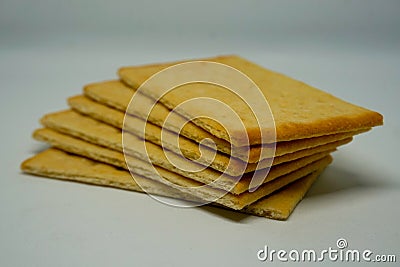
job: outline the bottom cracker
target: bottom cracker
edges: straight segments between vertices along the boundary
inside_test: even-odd
[[[149,193],[176,198],[193,200],[192,196],[183,193],[153,180],[141,177],[132,178],[129,172],[115,167],[88,159],[83,157],[72,155],[57,149],[52,148],[44,151],[28,159],[21,164],[21,169],[27,173],[43,176],[98,185],[107,186],[141,192],[144,190]],[[280,220],[286,220],[290,215],[296,206],[301,200],[323,169],[322,168],[290,184],[278,191],[246,207],[240,211],[250,214]],[[140,185],[144,188],[143,189],[135,182],[135,179],[141,179]]]

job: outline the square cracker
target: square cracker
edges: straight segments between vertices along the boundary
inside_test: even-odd
[[[21,168],[24,172],[36,175],[91,184],[114,187],[117,188],[143,192],[141,186],[148,193],[183,199],[192,199],[192,197],[152,180],[137,176],[134,178],[140,180],[140,187],[127,171],[121,170],[109,165],[104,164],[85,158],[69,154],[59,150],[51,148],[36,155],[21,164]],[[322,170],[317,171],[287,186],[281,190],[262,199],[240,211],[246,213],[278,220],[286,220],[299,202],[303,197],[316,179],[318,175]]]
[[[241,180],[240,181],[230,180],[225,177],[220,177],[221,180],[232,184],[237,183],[234,189],[241,190],[240,194],[227,193],[225,196],[218,200],[220,204],[236,209],[240,209],[262,197],[273,192],[282,187],[314,171],[323,165],[327,165],[331,162],[331,158],[326,156],[328,154],[322,154],[310,163],[306,165],[288,171],[284,166],[271,170],[270,174],[261,186],[253,193],[246,192],[249,182]],[[33,134],[36,139],[45,141],[62,150],[99,161],[129,170],[124,157],[118,152],[66,135],[61,134],[49,129],[40,129]],[[127,160],[132,163],[134,159],[131,169],[135,173],[153,179],[160,179],[159,175],[177,185],[195,187],[200,185],[209,184],[218,179],[218,176],[212,178],[204,175],[203,179],[204,183],[187,178],[177,173],[172,172],[167,169],[155,166],[157,173],[151,172],[151,165],[141,160],[141,157],[133,158],[128,157]],[[220,194],[221,189],[209,187],[206,189],[202,188],[199,190],[190,190],[186,192],[192,194],[197,197],[208,200]]]
[[[132,135],[127,135],[125,142],[129,144],[126,148],[126,153],[137,158],[144,159],[148,158],[156,165],[178,173],[186,177],[205,183],[215,182],[215,186],[222,189],[231,191],[233,193],[239,194],[249,189],[249,185],[254,173],[249,173],[234,177],[209,167],[197,172],[186,171],[176,167],[169,161],[176,162],[182,162],[182,158],[173,153],[169,153],[167,158],[162,148],[149,142],[145,142],[147,151],[143,151],[143,140]],[[123,160],[121,134],[117,129],[71,111],[56,113],[45,116],[42,122],[48,127],[64,134],[78,138],[119,152],[119,159]],[[290,161],[273,166],[266,177],[265,182],[269,181],[283,174],[293,171],[321,158],[334,150],[329,148],[328,150],[295,160]],[[66,138],[59,133],[45,129],[34,132],[34,138],[48,142],[60,141]],[[184,163],[188,169],[197,169],[200,165],[190,161]],[[64,143],[71,144],[72,140],[65,140]]]
[[[202,59],[198,60],[220,63],[227,65],[245,74],[257,85],[268,102],[274,118],[274,125],[270,124],[267,128],[259,129],[258,122],[249,108],[241,98],[217,85],[197,82],[182,85],[162,97],[160,101],[169,108],[173,109],[185,101],[199,97],[208,97],[219,100],[234,109],[246,127],[244,131],[239,124],[231,123],[222,126],[219,122],[226,121],[231,115],[218,109],[211,109],[212,114],[207,115],[213,119],[201,117],[193,119],[194,123],[218,137],[228,141],[236,146],[246,146],[248,137],[250,144],[274,142],[274,139],[261,140],[261,133],[267,137],[273,137],[276,130],[276,141],[286,141],[356,130],[372,127],[383,124],[383,118],[381,114],[349,103],[304,83],[288,77],[282,74],[268,70],[238,56],[231,55]],[[170,63],[120,68],[118,73],[121,79],[132,88],[137,89],[151,76],[169,67],[184,61]],[[175,110],[187,118],[199,116],[207,108],[207,104],[201,105],[189,105]],[[156,100],[165,88],[161,85],[150,88],[142,87],[141,92]],[[163,84],[175,77],[169,76]],[[204,66],[198,65],[200,72]]]
[[[66,133],[93,143],[102,145],[118,151],[123,151],[122,136],[121,130],[106,124],[102,123],[91,118],[80,114],[76,112],[68,110],[45,115],[41,121],[43,125],[61,132]],[[209,166],[215,170],[222,172],[230,176],[242,176],[243,170],[247,173],[260,169],[267,165],[262,161],[260,165],[254,164],[247,164],[240,160],[217,153],[214,159],[214,153],[203,149],[202,152],[207,156],[213,160]],[[284,155],[274,158],[272,165],[275,165],[301,158],[299,156],[310,156],[316,153],[334,149],[338,146],[349,142],[349,138],[303,151]],[[142,139],[134,135],[124,134],[125,144],[129,143],[131,145],[125,147],[127,152],[133,154],[141,153],[142,157],[147,155],[140,151],[143,142]],[[156,163],[160,158],[165,159],[164,151],[160,147],[149,142],[145,142],[148,153]],[[196,159],[195,149],[199,149],[192,143],[186,142],[181,146],[184,156],[189,158]],[[192,162],[194,170],[196,164],[202,164],[208,166],[204,161]],[[150,132],[150,124],[147,124],[147,128]],[[170,153],[172,157],[176,157],[174,153]],[[180,152],[177,147],[176,152]]]
[[[177,154],[183,154],[184,156],[201,164],[206,165],[213,161],[216,166],[216,170],[229,172],[228,162],[231,161],[232,166],[239,170],[235,173],[240,173],[239,169],[245,168],[249,171],[265,168],[270,166],[271,162],[271,158],[266,158],[260,161],[256,164],[249,164],[242,160],[211,149],[207,147],[194,142],[182,136],[178,136],[170,131],[165,131],[162,134],[162,128],[147,122],[145,129],[145,134],[143,135],[141,127],[143,123],[139,118],[132,116],[127,116],[122,112],[111,108],[96,102],[84,96],[76,96],[68,99],[68,103],[72,108],[80,113],[118,128],[123,128],[141,138],[144,138],[153,143],[166,148]],[[285,162],[293,160],[338,147],[351,141],[350,137],[353,132],[340,134],[339,139],[331,142],[309,147],[301,147],[295,144],[291,146],[292,150],[296,147],[300,149],[288,151],[284,154],[275,155],[272,165],[276,165]],[[305,142],[298,140],[290,142],[304,144]],[[279,151],[280,144],[277,144]],[[123,127],[124,121],[125,116],[125,124]],[[340,138],[346,136],[348,138]]]
[[[134,175],[139,175],[159,182],[166,183],[173,188],[177,189],[184,193],[186,193],[200,199],[207,201],[215,202],[221,205],[237,210],[241,209],[272,193],[288,184],[297,180],[311,173],[328,165],[332,161],[331,157],[327,156],[306,166],[262,185],[255,191],[251,193],[247,192],[237,195],[208,186],[204,186],[204,184],[184,177],[178,174],[159,167],[155,166],[156,172],[151,171],[152,166],[146,162],[136,159],[135,163],[131,170]],[[95,146],[84,142],[75,147],[74,144],[65,144],[63,148],[67,152],[72,152],[75,154],[97,160],[98,151],[92,148],[88,149],[88,145]],[[102,154],[98,159],[104,159]],[[112,164],[115,162],[109,162]],[[222,193],[224,195],[220,197]]]
[[[104,121],[116,127],[122,128],[123,119],[129,103],[135,92],[130,88],[119,81],[114,80],[89,84],[84,87],[84,93],[87,97],[112,108],[118,111],[107,110],[97,105],[91,101],[80,96],[73,97],[68,100],[71,107],[83,113]],[[157,103],[150,114],[145,114],[139,109],[133,115],[159,126],[181,135],[198,143],[208,139],[213,141],[218,150],[226,154],[231,155],[231,144],[225,140],[217,137],[213,135],[191,122],[186,123],[180,130],[178,126],[187,120],[176,113],[171,113],[163,104]],[[317,146],[335,141],[344,139],[369,130],[371,128],[364,128],[356,131],[352,131],[295,140],[279,142],[276,145],[275,156],[279,156],[297,151],[303,149]],[[234,156],[250,163],[254,163],[259,161],[268,157],[268,149],[261,150],[262,145],[254,145],[249,147],[235,147],[234,150],[239,152]],[[148,105],[152,103],[151,99],[141,94],[136,94],[140,101],[144,105]],[[102,116],[96,116],[101,108],[102,110]],[[165,121],[168,115],[170,116],[169,121]],[[202,143],[207,146],[207,143]],[[268,148],[268,145],[263,146]],[[263,150],[263,155],[260,154]]]
[[[36,130],[33,135],[35,139],[46,142],[59,149],[72,153],[92,158],[92,159],[114,165],[128,170],[127,162],[134,163],[139,159],[143,159],[146,155],[137,154],[132,156],[128,155],[125,156],[120,152],[87,142],[83,140],[46,128]],[[209,168],[196,172],[190,172],[177,168],[169,161],[164,156],[154,160],[153,163],[158,166],[186,177],[205,184],[213,184],[214,187],[222,190],[229,191],[233,194],[240,194],[248,190],[252,174],[245,174],[240,181],[234,177],[224,175]],[[272,168],[264,181],[266,183],[273,180],[302,168],[306,167],[311,163],[316,161],[326,156],[331,151],[325,151],[311,156],[307,158],[284,164],[278,165]],[[175,157],[173,160],[177,160]]]

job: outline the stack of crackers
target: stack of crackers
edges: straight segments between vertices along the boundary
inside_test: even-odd
[[[21,168],[25,172],[41,176],[120,188],[175,198],[208,203],[238,211],[279,220],[286,220],[320,174],[332,161],[330,154],[340,146],[351,142],[354,135],[369,131],[373,126],[383,125],[383,118],[379,113],[351,104],[294,79],[266,69],[237,56],[223,56],[201,60],[223,64],[240,71],[254,82],[267,100],[274,119],[274,126],[269,129],[259,129],[253,118],[232,95],[218,89],[218,85],[199,83],[184,84],[159,98],[157,88],[142,87],[143,83],[155,74],[180,62],[120,68],[118,72],[119,79],[85,85],[83,94],[68,98],[69,109],[45,115],[41,120],[43,127],[32,134],[35,139],[48,143],[53,146],[25,161]],[[199,105],[187,106],[180,105],[188,100],[202,96],[215,98],[224,102],[235,110],[244,124],[244,130],[238,131],[235,125],[221,125],[219,119],[224,120],[223,111]],[[252,187],[252,180],[257,173],[263,175],[256,186]],[[209,117],[199,117],[196,111],[207,109]],[[274,140],[260,138],[263,133],[273,133]],[[131,98],[136,97],[136,105],[132,107]],[[147,112],[149,105],[151,112]]]

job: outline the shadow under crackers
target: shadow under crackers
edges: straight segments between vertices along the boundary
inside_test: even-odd
[[[356,189],[387,188],[397,186],[378,178],[381,178],[381,174],[375,171],[373,167],[366,169],[362,170],[358,169],[355,170],[345,166],[339,164],[329,166],[317,180],[308,192],[305,198],[310,198],[317,197],[328,194],[332,194],[345,191],[350,191]]]
[[[228,208],[213,206],[209,205],[205,205],[205,206],[196,207],[201,211],[203,211],[214,215],[226,220],[239,223],[250,217],[252,217],[252,215],[247,214],[240,212],[232,210],[229,210]]]

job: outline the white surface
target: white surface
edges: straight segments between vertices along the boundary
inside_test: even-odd
[[[398,224],[399,216],[400,190],[398,157],[400,149],[398,138],[400,131],[399,108],[400,60],[398,2],[342,1],[325,3],[316,8],[311,0],[293,6],[288,2],[237,4],[200,2],[193,6],[176,3],[157,9],[150,4],[109,1],[99,4],[90,4],[37,1],[3,1],[0,10],[0,74],[1,162],[0,197],[0,266],[142,266],[146,265],[181,266],[194,265],[252,266],[260,264],[255,253],[265,245],[273,249],[323,249],[334,245],[338,237],[346,238],[351,249],[371,249],[375,253],[396,254],[399,262],[400,233]],[[81,92],[82,85],[94,81],[114,78],[116,69],[120,66],[211,55],[237,53],[260,64],[304,81],[349,101],[382,112],[386,125],[360,136],[334,154],[334,162],[315,185],[287,222],[282,222],[242,215],[214,208],[181,209],[163,205],[144,195],[118,190],[38,178],[20,174],[19,163],[44,147],[30,138],[32,131],[39,126],[38,120],[43,114],[67,107],[65,101],[67,97]]]

